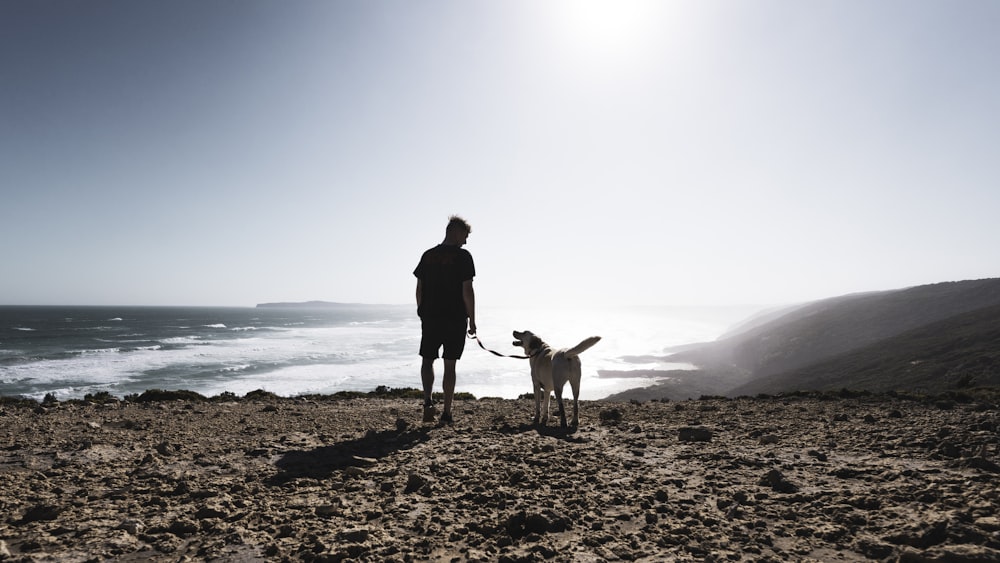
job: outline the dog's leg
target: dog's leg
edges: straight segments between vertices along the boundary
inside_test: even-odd
[[[541,425],[547,425],[549,421],[550,413],[550,406],[551,394],[548,389],[543,389],[542,404],[542,412]]]
[[[579,425],[578,420],[578,401],[580,385],[580,380],[579,376],[571,379],[570,383],[571,385],[573,396],[573,404],[574,410],[572,420],[572,425],[575,429]]]
[[[540,408],[542,397],[542,391],[541,387],[537,381],[534,384],[535,412],[534,415],[534,425],[539,425],[540,419]]]
[[[567,424],[566,417],[566,410],[562,395],[567,380],[567,376],[571,375],[573,366],[572,362],[572,358],[568,358],[563,352],[559,352],[554,355],[552,362],[552,380],[557,402],[559,407],[560,423],[562,428],[566,428]]]
[[[560,424],[563,429],[567,427],[566,411],[562,395],[562,387],[557,387],[555,393],[560,415]]]

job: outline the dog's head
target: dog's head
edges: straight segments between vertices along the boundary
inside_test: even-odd
[[[514,346],[521,346],[529,356],[531,355],[543,347],[544,343],[540,338],[529,331],[518,331],[514,330],[512,336],[516,339],[513,343]]]

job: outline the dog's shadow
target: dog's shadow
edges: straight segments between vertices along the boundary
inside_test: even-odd
[[[327,479],[336,471],[352,467],[364,467],[397,451],[409,449],[429,439],[428,431],[424,428],[378,431],[370,431],[364,437],[308,450],[295,450],[286,452],[276,463],[279,472],[267,480],[268,484],[279,486],[299,478]]]
[[[510,435],[534,432],[541,436],[553,438],[573,443],[582,443],[588,441],[581,436],[577,435],[578,428],[570,426],[564,428],[560,426],[537,425],[533,423],[523,423],[516,426],[513,426],[506,422],[498,428],[500,433]]]

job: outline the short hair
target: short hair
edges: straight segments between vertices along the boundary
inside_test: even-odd
[[[471,233],[472,230],[470,224],[463,218],[457,215],[453,215],[449,218],[449,222],[446,228],[446,232],[450,232],[456,229],[458,229],[467,233]]]

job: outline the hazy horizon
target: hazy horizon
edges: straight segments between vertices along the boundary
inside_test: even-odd
[[[1000,164],[1000,78],[992,59],[1000,49],[1000,3],[881,0],[866,2],[583,0],[296,2],[10,0],[0,4],[0,181],[4,194],[0,212],[0,303],[11,305],[180,306],[253,306],[262,302],[319,300],[379,304],[410,304],[419,254],[441,241],[449,214],[462,214],[474,227],[466,248],[475,256],[479,307],[785,305],[856,293],[1000,276],[994,241],[1000,240]]]

